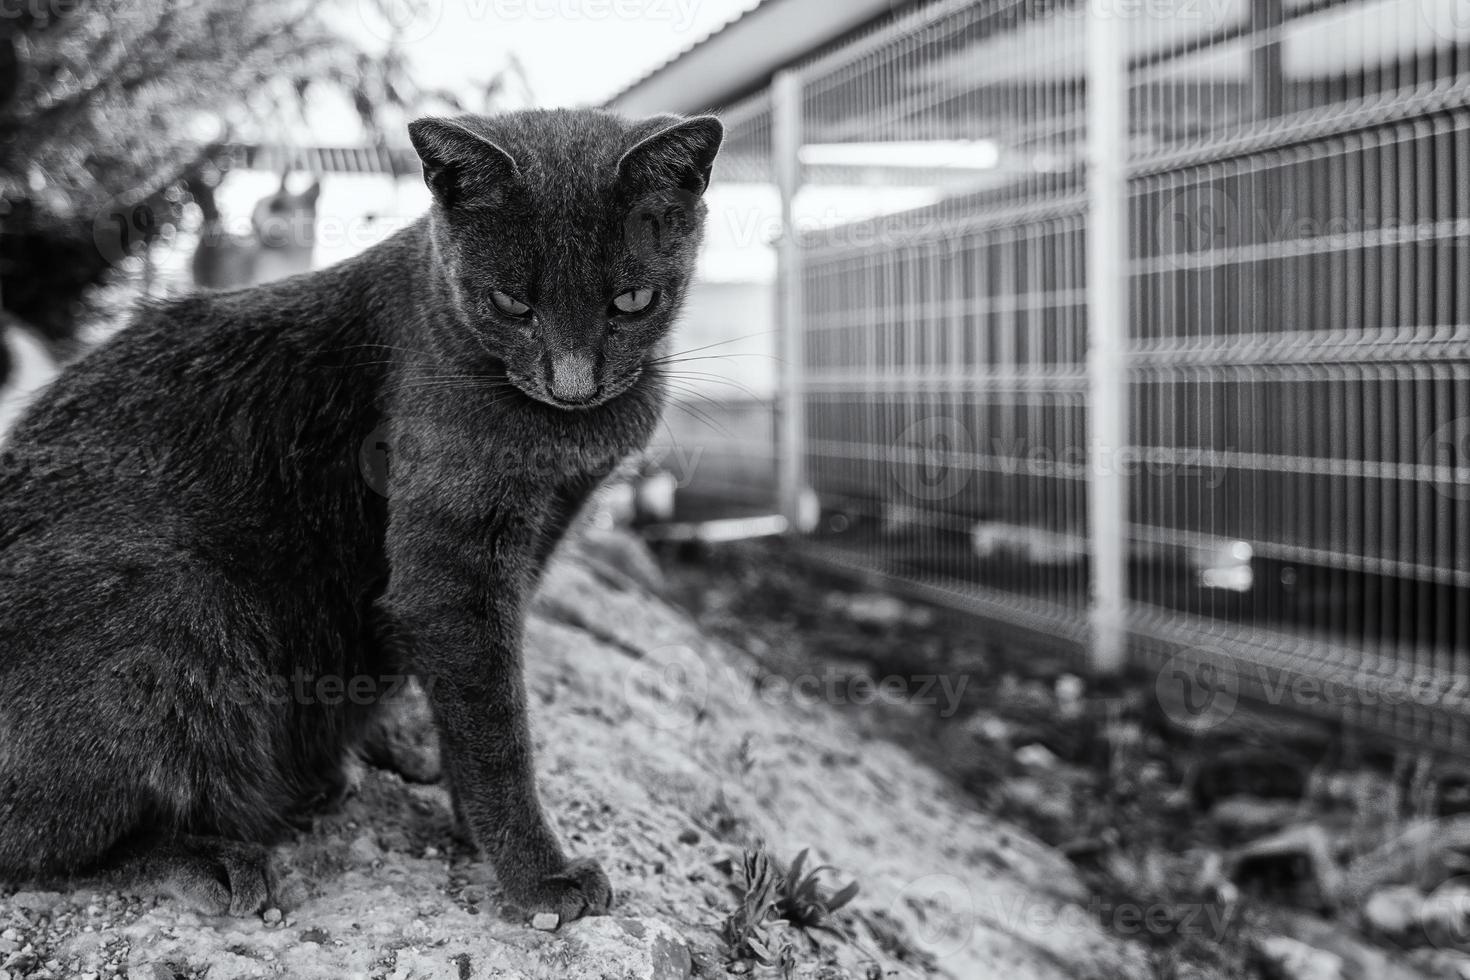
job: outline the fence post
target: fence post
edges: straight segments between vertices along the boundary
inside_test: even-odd
[[[1128,380],[1125,373],[1128,315],[1128,185],[1127,181],[1128,83],[1120,13],[1114,0],[1088,0],[1086,72],[1087,78],[1088,218],[1087,257],[1089,411],[1088,416],[1088,493],[1091,543],[1091,661],[1093,669],[1105,673],[1121,669],[1126,653],[1128,483],[1120,455],[1127,445]]]
[[[801,247],[793,204],[802,180],[799,154],[802,144],[802,83],[799,75],[789,70],[776,74],[772,83],[772,148],[774,169],[781,207],[781,236],[778,244],[777,315],[780,360],[776,444],[778,463],[777,481],[780,510],[787,520],[789,531],[800,531],[803,489],[805,485],[805,430],[803,380],[804,315],[801,270]]]

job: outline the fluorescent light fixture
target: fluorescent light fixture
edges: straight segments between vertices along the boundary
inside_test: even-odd
[[[799,155],[802,163],[807,165],[826,166],[944,169],[992,169],[1000,161],[1000,149],[993,140],[946,140],[940,141],[812,144],[801,147]]]

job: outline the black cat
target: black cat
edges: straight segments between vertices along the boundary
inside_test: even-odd
[[[715,118],[628,120],[588,109],[417,121],[409,128],[435,202],[428,216],[353,261],[268,285],[145,307],[120,335],[66,370],[14,431],[0,465],[0,874],[11,878],[107,867],[173,887],[210,911],[249,915],[269,900],[268,845],[341,784],[342,765],[401,669],[418,675],[431,695],[457,811],[516,903],[570,918],[607,909],[611,887],[596,863],[567,859],[537,800],[520,660],[524,609],[547,557],[585,497],[623,456],[646,445],[665,399],[658,362],[690,281],[704,217],[703,194],[723,133]],[[385,486],[360,471],[361,450],[381,442],[393,447]]]

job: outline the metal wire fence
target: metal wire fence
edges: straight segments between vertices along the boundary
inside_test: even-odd
[[[753,499],[785,510],[813,556],[977,612],[1019,641],[1069,645],[1111,668],[1121,653],[1160,665],[1160,692],[1182,720],[1208,726],[1237,698],[1264,700],[1415,741],[1465,749],[1470,741],[1470,260],[1470,18],[1457,0],[939,0],[793,69],[732,115],[726,178],[775,186],[784,238],[774,247],[781,329],[779,384]],[[705,462],[734,458],[747,478],[756,469],[704,434]],[[730,491],[715,480],[702,491],[711,502]]]

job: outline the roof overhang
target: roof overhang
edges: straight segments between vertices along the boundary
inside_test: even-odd
[[[911,5],[913,0],[766,0],[754,9],[613,96],[605,107],[634,116],[670,112],[686,114],[721,108],[763,86],[777,72],[863,25]]]

